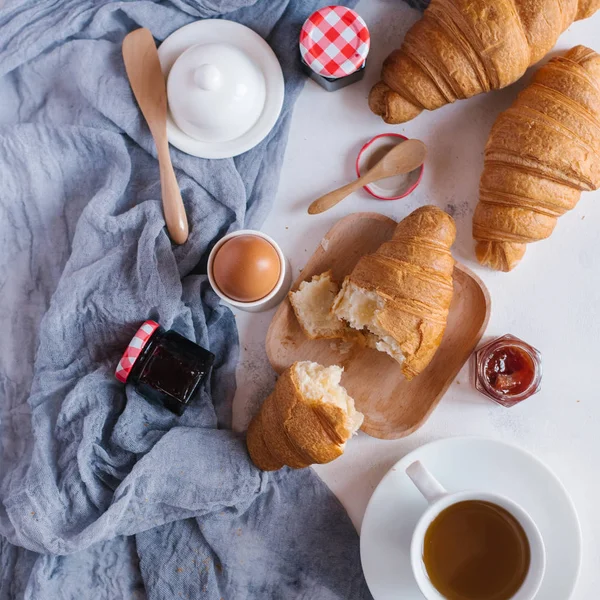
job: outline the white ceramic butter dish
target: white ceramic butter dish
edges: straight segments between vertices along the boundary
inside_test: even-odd
[[[250,150],[266,137],[275,124],[280,113],[284,95],[284,81],[282,71],[276,56],[265,40],[249,28],[233,21],[210,19],[189,24],[176,31],[163,42],[158,50],[162,71],[166,78],[169,109],[167,119],[167,134],[170,143],[186,153],[203,158],[229,158]]]

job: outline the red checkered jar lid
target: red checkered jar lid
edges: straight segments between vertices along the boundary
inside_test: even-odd
[[[325,77],[334,78],[340,78],[351,74],[362,67],[368,54],[370,46],[370,36],[366,23],[354,10],[341,6],[328,6],[316,11],[307,19],[302,28],[299,43],[302,59],[314,72]]]
[[[124,383],[126,382],[135,362],[154,333],[161,326],[153,320],[147,320],[138,330],[130,342],[126,350],[121,358],[115,371],[115,375],[118,380]]]

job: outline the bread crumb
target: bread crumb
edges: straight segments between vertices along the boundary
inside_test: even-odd
[[[341,340],[336,340],[331,342],[330,347],[332,350],[336,351],[341,354],[346,354],[352,350],[354,346],[352,342]]]

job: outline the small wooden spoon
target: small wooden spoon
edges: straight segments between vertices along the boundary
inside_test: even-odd
[[[308,209],[308,214],[319,214],[331,208],[359,188],[378,180],[412,171],[422,165],[426,156],[426,146],[422,141],[415,139],[409,139],[397,145],[391,150],[361,177],[350,183],[323,196],[312,202]]]
[[[129,81],[139,106],[146,120],[157,147],[164,216],[169,234],[174,243],[182,244],[188,239],[188,222],[184,206],[170,158],[166,128],[167,101],[165,80],[161,68],[155,43],[150,31],[144,27],[127,34],[123,41],[122,52]]]

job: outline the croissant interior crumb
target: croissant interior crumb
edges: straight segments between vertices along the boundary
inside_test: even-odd
[[[300,323],[308,336],[313,339],[322,337],[331,338],[344,331],[344,324],[332,313],[331,308],[340,287],[331,278],[331,271],[312,277],[310,282],[302,282],[298,290],[290,294],[290,301]]]
[[[348,423],[349,435],[356,433],[362,424],[364,418],[362,413],[356,411],[354,401],[340,384],[343,368],[335,365],[326,367],[310,361],[305,361],[294,364],[296,379],[299,385],[301,395],[310,401],[334,404],[345,411],[348,417]]]
[[[375,292],[366,290],[357,286],[348,279],[343,282],[342,289],[335,302],[333,311],[337,317],[344,320],[354,329],[361,330],[366,329],[371,335],[369,339],[369,345],[380,351],[388,354],[400,364],[404,361],[404,355],[398,342],[392,337],[380,326],[378,316],[385,306],[385,300]]]

